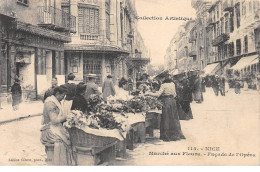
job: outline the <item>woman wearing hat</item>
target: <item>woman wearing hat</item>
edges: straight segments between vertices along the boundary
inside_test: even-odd
[[[112,76],[110,75],[108,75],[106,80],[104,82],[102,88],[103,98],[106,103],[107,101],[107,97],[111,96],[110,95],[114,96],[116,94],[114,86],[112,79]]]

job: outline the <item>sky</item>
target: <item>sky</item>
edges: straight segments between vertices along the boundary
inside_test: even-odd
[[[195,9],[191,8],[191,0],[136,0],[136,8],[138,17],[142,17],[145,16],[150,17],[154,16],[163,18],[163,20],[144,20],[138,19],[137,24],[138,29],[144,40],[146,47],[150,50],[151,54],[151,60],[152,58],[151,64],[154,65],[164,64],[164,57],[171,40],[176,33],[179,26],[185,23],[183,20],[165,20],[165,17],[185,17],[195,19],[196,13]]]

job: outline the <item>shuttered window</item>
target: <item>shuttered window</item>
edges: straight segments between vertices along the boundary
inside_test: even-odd
[[[79,7],[78,12],[78,17],[79,33],[85,33],[94,34],[98,34],[99,32],[99,9],[92,8],[86,7]]]
[[[110,0],[106,0],[105,6],[106,8],[106,36],[109,41],[110,39]]]
[[[62,22],[65,27],[70,28],[70,10],[69,6],[63,6],[61,7],[63,12],[62,17]]]

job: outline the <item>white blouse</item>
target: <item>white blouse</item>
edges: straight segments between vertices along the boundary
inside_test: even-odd
[[[172,81],[171,83],[165,83],[161,85],[160,90],[155,93],[149,93],[150,95],[159,97],[159,96],[163,95],[162,96],[174,95],[172,96],[176,97],[176,92],[175,85]]]

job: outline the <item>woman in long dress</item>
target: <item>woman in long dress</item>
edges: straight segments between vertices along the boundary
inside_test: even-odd
[[[13,110],[18,110],[19,108],[19,104],[21,103],[22,97],[22,92],[20,84],[18,79],[15,79],[15,83],[13,84],[11,88],[12,96],[12,101],[13,99],[12,104]]]
[[[192,111],[190,105],[190,104],[192,101],[192,90],[189,85],[189,82],[187,78],[183,78],[182,82],[183,86],[183,96],[182,94],[183,98],[182,105],[183,110],[185,113],[185,120],[188,120],[193,119]]]
[[[146,95],[156,96],[161,98],[163,106],[162,108],[162,112],[160,130],[160,139],[164,141],[176,141],[181,139],[185,139],[185,137],[182,132],[178,114],[178,112],[175,99],[176,96],[175,85],[170,79],[166,79],[162,85],[161,86],[159,91],[155,93],[146,93]]]
[[[54,146],[54,153],[52,159],[49,160],[52,166],[53,165],[73,165],[72,151],[71,147],[68,133],[62,124],[65,120],[66,122],[66,117],[63,113],[63,109],[60,103],[60,102],[64,97],[67,89],[63,86],[59,86],[61,87],[56,87],[54,90],[54,95],[51,96],[46,99],[44,104],[43,117],[42,124],[44,125],[41,130],[41,141],[43,145],[47,148],[47,147]],[[46,152],[47,154],[47,149]]]

